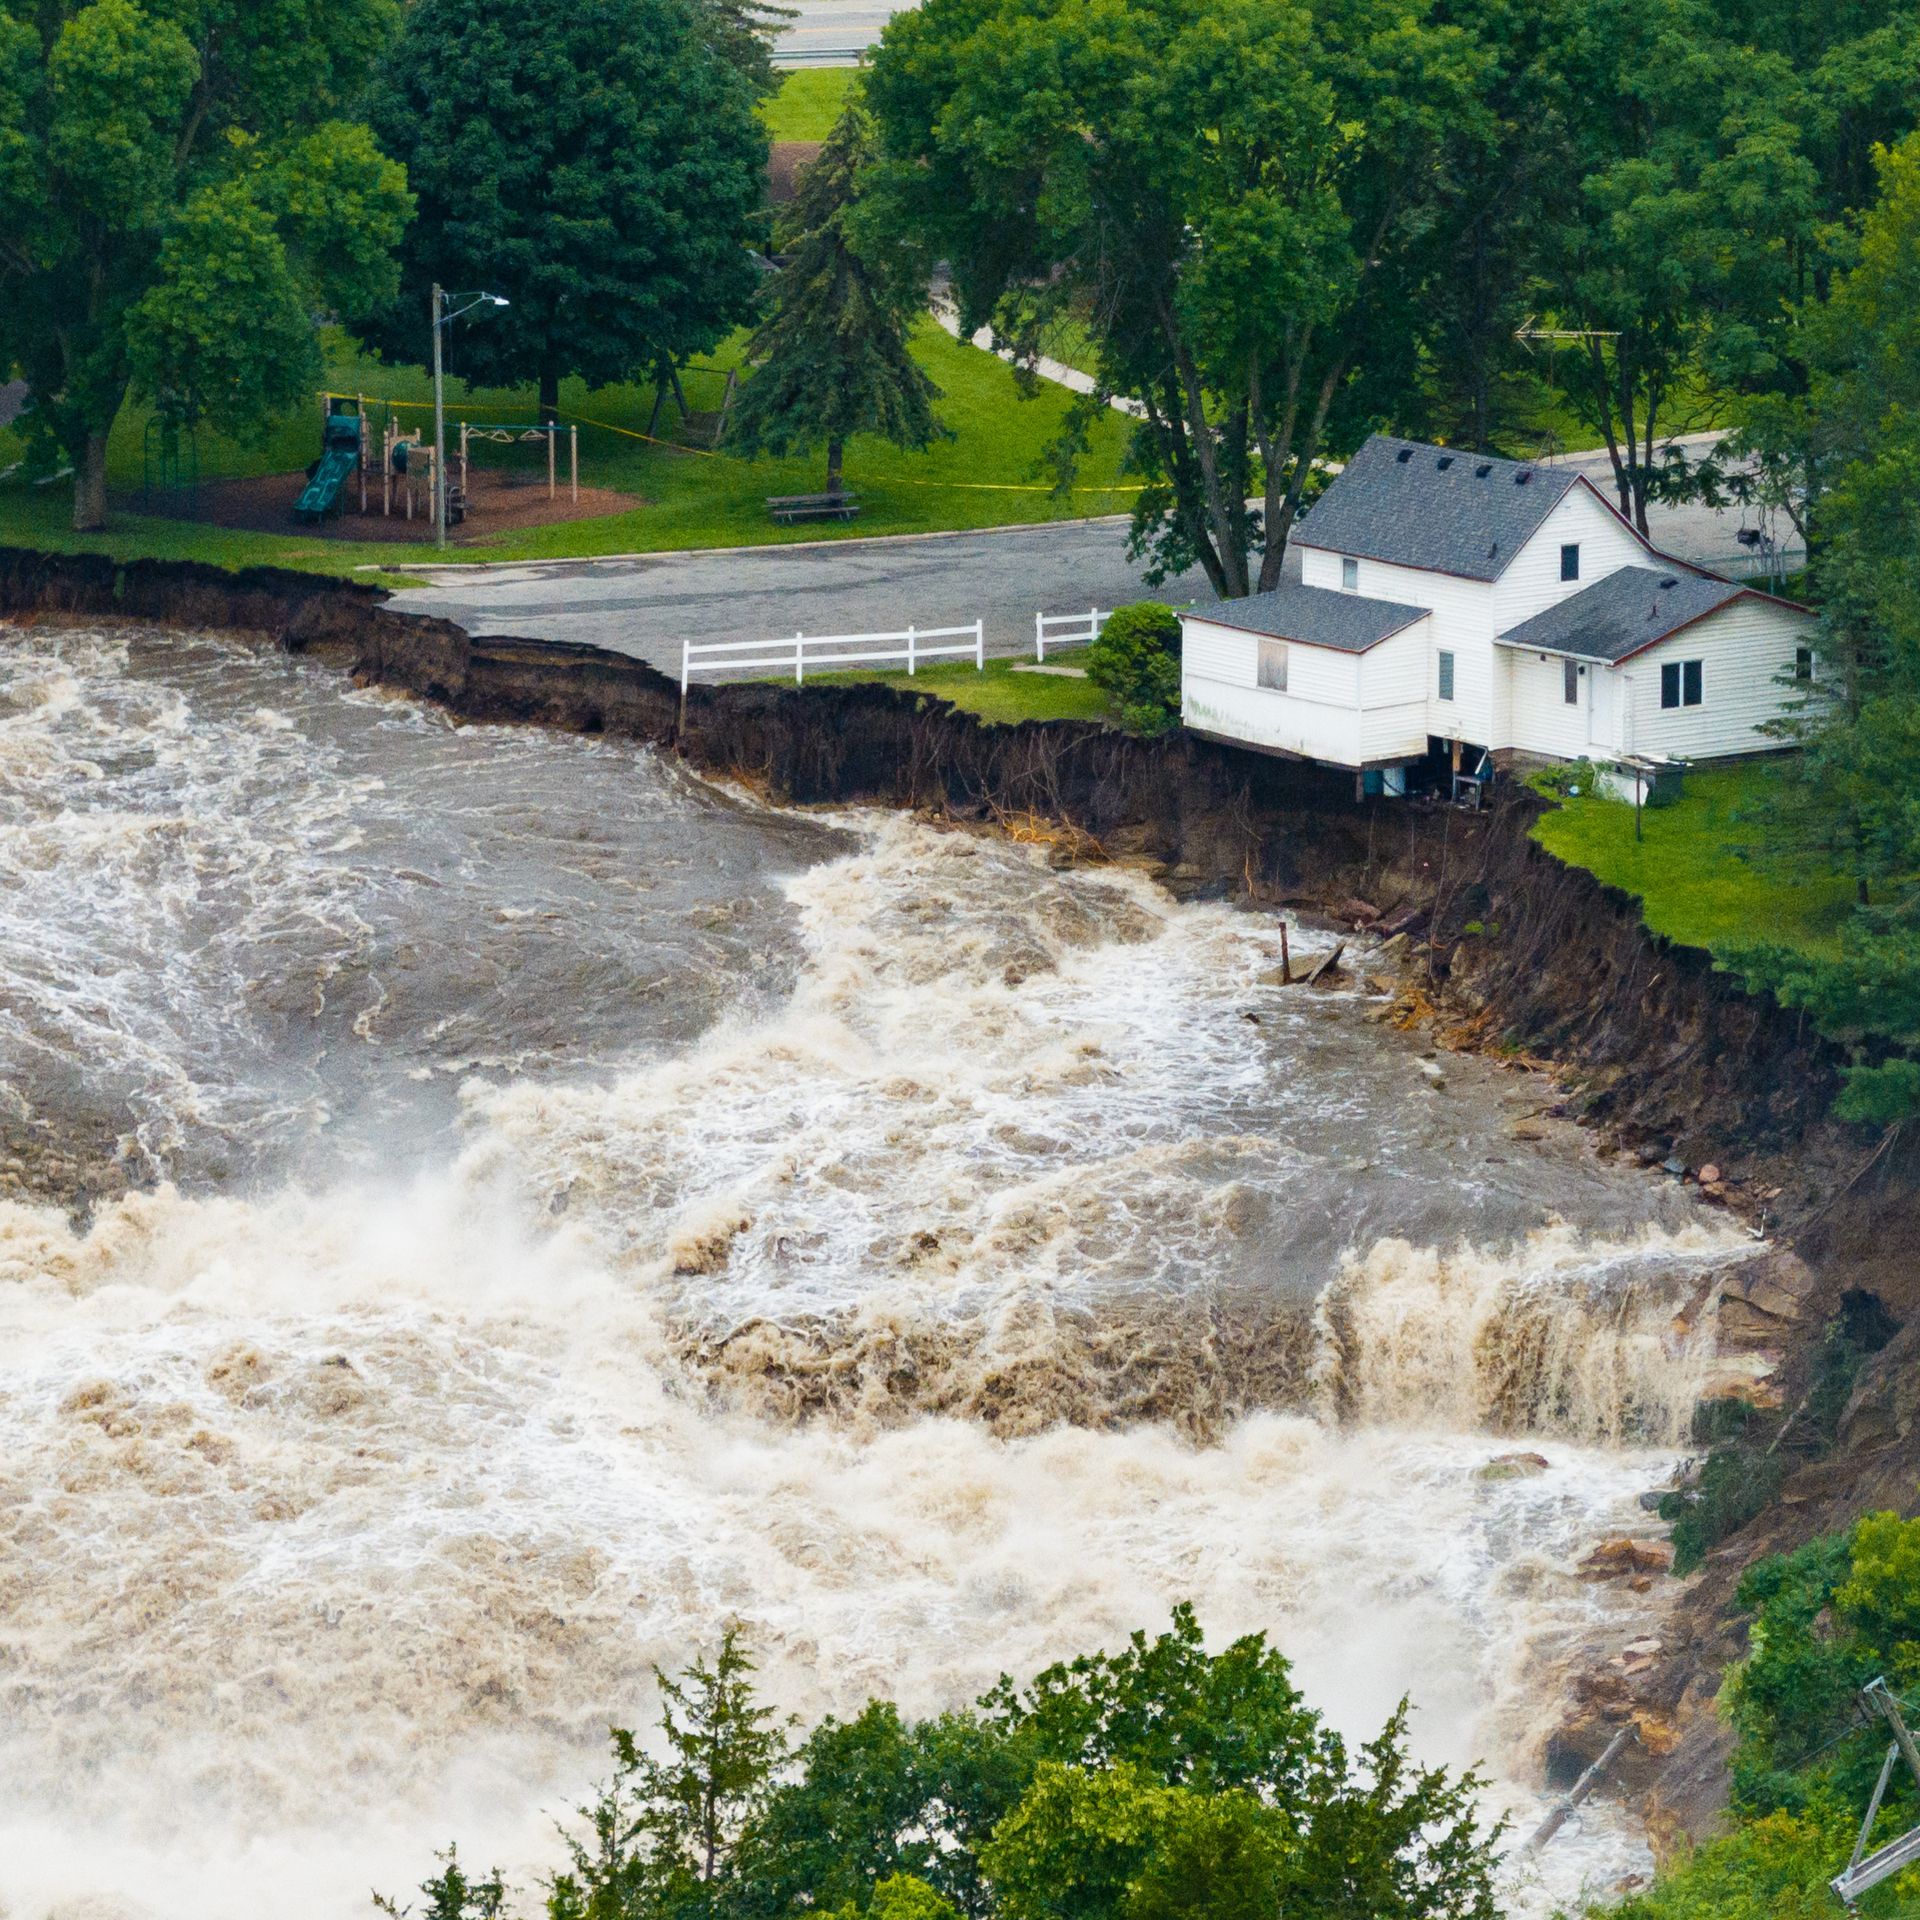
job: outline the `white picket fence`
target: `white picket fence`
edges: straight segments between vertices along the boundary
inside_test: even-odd
[[[1112,610],[1103,611],[1095,607],[1084,614],[1076,613],[1057,615],[1035,614],[1035,658],[1044,664],[1047,644],[1057,647],[1089,644],[1098,637]]]
[[[982,671],[985,664],[983,621],[966,625],[923,629],[912,626],[898,632],[819,636],[797,633],[790,638],[721,642],[683,642],[682,693],[700,667],[733,671],[792,671],[797,686],[803,684],[806,670],[821,671],[856,665],[903,664],[910,675],[922,661],[969,656]]]

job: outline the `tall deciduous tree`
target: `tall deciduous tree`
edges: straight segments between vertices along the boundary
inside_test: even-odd
[[[1420,240],[1441,207],[1452,158],[1488,131],[1477,90],[1488,63],[1467,33],[1435,23],[1417,0],[1108,0],[930,0],[890,21],[866,88],[890,156],[898,226],[950,261],[966,327],[988,322],[1023,346],[1068,312],[1090,333],[1101,387],[1139,409],[1135,455],[1150,481],[1136,514],[1135,546],[1170,571],[1197,561],[1223,596],[1273,586],[1316,459],[1354,443],[1417,385],[1423,316],[1416,280]]]
[[[845,442],[856,433],[874,434],[903,447],[925,448],[940,430],[932,409],[939,392],[910,355],[912,331],[924,312],[924,284],[911,253],[889,244],[862,218],[861,177],[870,160],[870,122],[856,98],[850,102],[807,170],[775,236],[788,258],[763,291],[765,318],[746,350],[753,369],[736,402],[730,438],[746,454],[825,445],[827,490],[840,491]]]
[[[107,438],[129,391],[141,391],[179,416],[243,436],[263,429],[322,379],[315,316],[330,311],[349,319],[391,294],[393,254],[411,209],[403,176],[350,114],[398,15],[391,0],[0,0],[0,367],[17,363],[32,392],[26,423],[43,456],[62,452],[75,469],[75,526],[97,528],[106,520]]]
[[[766,137],[754,110],[755,86],[690,0],[415,0],[371,111],[385,146],[404,160],[421,207],[405,258],[401,301],[380,333],[384,347],[415,362],[430,351],[429,286],[498,292],[512,303],[459,336],[457,369],[472,381],[502,385],[537,382],[544,418],[555,419],[563,377],[609,384],[710,348],[748,312],[755,276],[746,247],[765,181]]]
[[[1541,296],[1560,326],[1588,336],[1553,362],[1570,401],[1611,450],[1620,505],[1645,531],[1647,499],[1668,480],[1655,456],[1662,435],[1705,423],[1689,392],[1697,381],[1718,392],[1796,396],[1807,386],[1794,314],[1824,297],[1850,246],[1847,218],[1870,198],[1872,144],[1907,132],[1920,109],[1920,18],[1904,0],[1864,0],[1813,9],[1791,0],[1755,0],[1733,9],[1693,0],[1584,0],[1557,8],[1550,79],[1569,105],[1569,193],[1547,225],[1550,241]],[[1772,498],[1792,510],[1793,487],[1778,485]]]
[[[1821,858],[1856,877],[1861,905],[1844,929],[1839,960],[1765,946],[1745,957],[1749,980],[1812,1012],[1825,1029],[1861,1049],[1841,1109],[1859,1120],[1893,1121],[1920,1111],[1920,727],[1920,133],[1879,155],[1883,196],[1861,227],[1858,265],[1837,280],[1830,300],[1802,316],[1801,347],[1813,371],[1809,393],[1800,411],[1806,443],[1818,448],[1823,490],[1814,503],[1815,571],[1825,601],[1814,675],[1782,730],[1800,747],[1762,824],[1763,849],[1797,860]]]

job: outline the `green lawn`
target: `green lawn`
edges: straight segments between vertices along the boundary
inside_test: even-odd
[[[1075,492],[1062,498],[1035,474],[1042,450],[1059,429],[1070,395],[1051,388],[1021,399],[1010,370],[994,358],[950,339],[929,318],[916,336],[915,353],[943,392],[939,410],[954,435],[920,455],[859,438],[847,448],[847,478],[864,503],[857,522],[780,528],[766,518],[767,496],[818,490],[825,475],[820,459],[747,460],[645,439],[654,397],[645,385],[590,391],[573,382],[563,389],[563,408],[581,422],[581,482],[630,494],[643,503],[630,511],[459,546],[455,557],[466,561],[556,558],[971,528],[1121,512],[1130,508],[1136,490],[1120,476],[1128,425],[1119,415],[1101,423]],[[432,557],[431,545],[377,546],[304,537],[290,515],[284,534],[234,533],[126,510],[104,536],[75,536],[68,527],[70,487],[29,485],[17,479],[0,483],[0,541],[60,549],[204,559],[227,565],[274,563],[334,572]],[[269,426],[254,445],[202,436],[199,470],[204,481],[302,469],[318,451],[318,401],[312,411]],[[335,389],[398,404],[408,426],[429,422],[427,377],[417,369],[388,368],[358,357],[341,341],[330,376]],[[111,481],[127,497],[142,487],[144,413],[129,406],[115,430],[110,449]],[[531,420],[535,408],[526,394],[469,391],[455,382],[452,419]],[[694,408],[716,411],[743,341],[738,335],[685,375]],[[486,447],[483,458],[532,465],[542,460],[538,450]],[[671,403],[657,425],[661,441],[680,433]],[[0,434],[0,468],[12,458]]]
[[[1777,764],[1764,760],[1689,772],[1683,799],[1672,807],[1642,810],[1643,842],[1634,840],[1634,810],[1630,804],[1587,795],[1567,800],[1537,823],[1533,835],[1550,852],[1641,898],[1648,927],[1670,938],[1720,954],[1765,940],[1780,940],[1813,953],[1837,954],[1839,927],[1853,904],[1852,882],[1820,869],[1796,873],[1751,863],[1735,849],[1758,838],[1754,823],[1736,817],[1764,807],[1779,770]]]
[[[858,68],[842,67],[793,70],[787,73],[778,92],[762,106],[761,115],[772,139],[777,142],[823,142],[843,109],[848,94],[860,76]]]
[[[1111,720],[1113,712],[1104,694],[1084,678],[1016,671],[1016,661],[990,658],[983,670],[966,663],[949,662],[922,668],[912,677],[903,672],[854,671],[809,675],[806,685],[876,681],[896,688],[934,693],[991,723],[1012,724],[1029,720]],[[1078,664],[1079,653],[1062,656],[1060,664]]]

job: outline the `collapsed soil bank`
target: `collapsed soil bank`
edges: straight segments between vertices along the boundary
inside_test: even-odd
[[[1334,912],[1357,899],[1414,924],[1431,947],[1429,974],[1477,1012],[1483,1039],[1540,1053],[1579,1077],[1583,1113],[1648,1151],[1741,1172],[1746,1163],[1794,1151],[1825,1130],[1837,1058],[1803,1023],[1713,971],[1707,956],[1649,934],[1632,899],[1557,861],[1528,838],[1540,802],[1517,791],[1483,814],[1355,798],[1350,776],[1179,736],[1147,743],[1080,721],[989,726],[937,699],[871,684],[794,689],[762,683],[691,689],[683,710],[677,685],[643,663],[595,647],[469,634],[453,623],[386,612],[380,591],[295,573],[0,551],[0,611],[128,618],[182,626],[250,630],[342,661],[361,679],[431,698],[468,719],[523,721],[672,745],[697,769],[749,778],[791,804],[871,803],[1064,825],[1108,855],[1151,861],[1174,888]]]
[[[1834,1451],[1790,1480],[1782,1503],[1718,1551],[1678,1615],[1665,1662],[1630,1686],[1592,1696],[1563,1732],[1575,1758],[1626,1717],[1670,1756],[1657,1788],[1672,1819],[1696,1828],[1723,1795],[1711,1698],[1719,1668],[1741,1645],[1724,1609],[1739,1568],[1757,1551],[1838,1526],[1872,1505],[1908,1505],[1920,1450],[1920,1278],[1900,1252],[1920,1222],[1920,1182],[1900,1144],[1861,1173],[1875,1143],[1827,1118],[1840,1057],[1799,1019],[1714,972],[1707,956],[1649,933],[1634,900],[1544,852],[1528,833],[1542,803],[1516,790],[1482,813],[1355,797],[1351,777],[1181,737],[1143,743],[1087,722],[991,727],[937,699],[870,684],[801,690],[762,684],[680,689],[647,665],[598,648],[470,634],[453,623],[389,613],[381,592],[312,575],[0,550],[0,613],[128,620],[256,633],[343,664],[360,679],[431,699],[464,717],[616,734],[676,750],[701,771],[744,777],[791,803],[881,803],[1045,828],[1063,851],[1147,863],[1171,888],[1406,926],[1413,944],[1412,988],[1433,998],[1457,1042],[1541,1056],[1561,1072],[1571,1109],[1647,1160],[1718,1166],[1728,1195],[1795,1248],[1759,1258],[1733,1288],[1730,1336],[1781,1360],[1782,1393],[1797,1395],[1820,1329],[1848,1290],[1873,1294],[1903,1329],[1861,1375]]]

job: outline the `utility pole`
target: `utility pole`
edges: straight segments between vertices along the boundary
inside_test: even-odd
[[[436,544],[443,549],[447,546],[447,503],[444,392],[443,333],[447,326],[480,305],[504,310],[510,303],[506,298],[488,293],[452,296],[467,303],[452,313],[446,312],[447,294],[436,281],[431,290],[432,363],[435,413],[434,510]]]
[[[1902,1717],[1900,1706],[1883,1678],[1877,1678],[1861,1690],[1863,1703],[1888,1721],[1893,1738],[1847,1868],[1828,1884],[1851,1912],[1859,1898],[1870,1889],[1920,1861],[1920,1826],[1862,1858],[1897,1758],[1903,1760],[1920,1786],[1920,1751]]]
[[[445,465],[443,322],[444,292],[436,281],[431,291],[432,357],[435,421],[434,509],[436,545],[443,550],[447,544]]]

